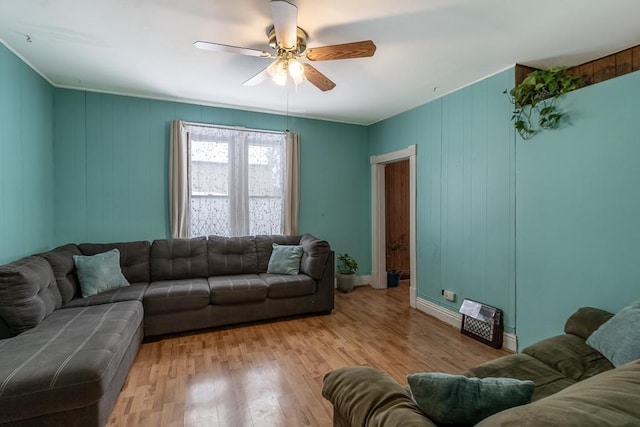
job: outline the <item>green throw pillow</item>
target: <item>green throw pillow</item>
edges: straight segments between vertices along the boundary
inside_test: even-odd
[[[610,319],[599,327],[594,333],[590,335],[586,342],[590,346],[602,354],[616,367],[620,366],[640,358],[640,300],[631,305],[624,308]]]
[[[125,286],[129,286],[129,283],[122,273],[120,265],[120,253],[118,249],[113,249],[109,251],[91,256],[84,256],[74,255],[73,257],[83,297],[87,297]]]
[[[295,275],[299,273],[300,261],[303,251],[302,246],[294,245],[280,245],[273,243],[273,250],[268,265],[267,273],[280,274]]]
[[[408,381],[413,400],[426,416],[437,424],[473,425],[494,414],[512,407],[527,404],[531,401],[535,386],[532,381],[525,381],[509,378],[469,378],[464,376],[439,373],[417,373],[406,376]]]

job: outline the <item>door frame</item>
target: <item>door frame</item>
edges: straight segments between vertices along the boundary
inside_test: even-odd
[[[371,193],[372,247],[372,275],[371,286],[376,289],[387,289],[386,270],[385,195],[385,170],[386,164],[408,159],[409,163],[409,230],[410,274],[410,306],[416,309],[416,285],[417,281],[416,270],[416,144],[400,150],[370,157],[372,186]]]

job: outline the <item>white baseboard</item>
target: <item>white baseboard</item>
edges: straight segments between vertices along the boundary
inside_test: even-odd
[[[418,297],[416,300],[416,309],[417,309],[440,320],[457,328],[460,329],[462,321],[462,316],[460,313],[454,312],[424,299]],[[503,335],[503,348],[517,353],[517,336],[514,334],[505,332]]]

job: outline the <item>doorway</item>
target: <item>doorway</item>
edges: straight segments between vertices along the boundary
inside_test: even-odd
[[[399,279],[410,279],[409,234],[409,160],[405,159],[385,164],[385,234],[386,248],[385,252],[386,264],[386,271],[393,273]],[[386,286],[390,286],[389,279]]]
[[[409,226],[408,243],[410,287],[410,307],[416,307],[416,220],[416,145],[412,145],[407,148],[377,156],[371,156],[370,161],[371,165],[372,201],[372,210],[371,214],[372,224],[372,274],[371,287],[378,289],[383,289],[387,287],[386,266],[387,262],[386,255],[387,241],[386,237],[385,186],[385,171],[388,164],[408,159],[409,165]]]

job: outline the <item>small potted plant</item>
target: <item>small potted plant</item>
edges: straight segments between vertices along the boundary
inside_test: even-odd
[[[358,264],[355,259],[346,253],[343,254],[339,254],[338,259],[338,270],[336,275],[337,281],[337,287],[340,292],[350,292],[354,289],[356,273],[358,270]]]
[[[398,258],[399,254],[400,254],[407,250],[408,246],[404,236],[392,242],[388,246],[388,264],[390,264],[389,260],[390,261],[399,262]],[[387,270],[387,287],[396,287],[398,286],[403,272],[401,268],[396,267],[392,267]]]

